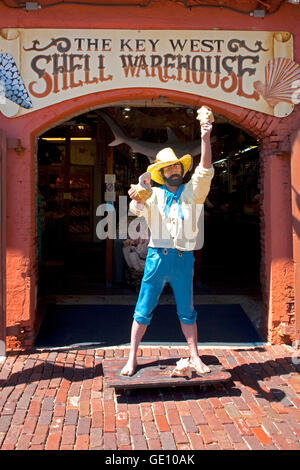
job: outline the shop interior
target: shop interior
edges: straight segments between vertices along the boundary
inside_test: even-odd
[[[146,240],[99,240],[96,233],[96,227],[101,217],[97,216],[97,207],[107,200],[107,194],[112,187],[116,195],[110,203],[118,216],[119,196],[126,196],[131,183],[135,183],[150,163],[147,155],[133,151],[130,145],[131,139],[148,144],[160,143],[161,147],[170,146],[168,140],[171,136],[181,142],[201,141],[199,123],[196,119],[196,109],[181,106],[122,103],[121,105],[94,110],[75,117],[51,129],[39,137],[37,149],[38,173],[37,216],[39,274],[38,283],[38,295],[88,295],[114,293],[130,294],[138,292],[147,245]],[[195,294],[232,294],[259,295],[260,242],[259,142],[255,138],[216,114],[211,137],[213,160],[215,171],[210,193],[205,203],[205,236],[203,249],[196,252],[195,283]],[[108,146],[116,139],[108,120],[104,119],[103,113],[111,119],[122,133],[116,146]],[[104,175],[115,175],[115,183],[109,188]],[[199,161],[200,154],[193,157],[194,169]],[[188,172],[185,181],[192,175]]]

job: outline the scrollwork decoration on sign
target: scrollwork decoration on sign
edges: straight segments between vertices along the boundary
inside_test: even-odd
[[[42,47],[36,47],[41,43],[37,40],[32,41],[33,45],[31,48],[27,48],[23,47],[24,51],[44,51],[48,49],[53,46],[56,46],[58,51],[59,52],[63,53],[69,51],[71,47],[71,42],[68,38],[64,37],[59,37],[61,38],[52,38],[51,42],[46,46]],[[62,44],[65,43],[65,45]]]
[[[244,40],[233,39],[228,42],[228,50],[231,52],[236,52],[240,49],[238,48],[243,48],[250,52],[255,53],[262,51],[266,52],[268,49],[263,48],[262,43],[262,41],[256,41],[254,45],[256,46],[256,49],[250,48],[250,47],[246,45],[246,41]]]

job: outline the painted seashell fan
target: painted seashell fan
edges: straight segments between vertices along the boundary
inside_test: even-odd
[[[274,107],[280,102],[287,102],[296,104],[295,99],[299,103],[300,83],[300,66],[290,59],[284,58],[276,58],[269,61],[265,68],[265,84],[260,81],[254,82],[254,87],[270,106]]]

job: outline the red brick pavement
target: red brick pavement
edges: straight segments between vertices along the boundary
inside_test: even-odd
[[[300,450],[300,353],[285,345],[275,346],[266,345],[255,349],[198,349],[206,364],[221,364],[232,373],[232,381],[211,386],[205,390],[194,387],[152,389],[133,391],[129,394],[116,393],[114,389],[106,387],[102,371],[102,359],[128,357],[128,348],[118,348],[54,351],[11,352],[0,367],[0,450],[87,450],[143,450],[184,450],[229,449]],[[186,348],[160,347],[146,348],[140,347],[138,356],[188,356]]]

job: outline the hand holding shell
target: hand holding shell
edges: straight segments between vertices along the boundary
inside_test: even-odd
[[[135,200],[139,202],[145,203],[148,198],[152,195],[152,190],[150,180],[151,182],[151,177],[150,173],[146,172],[139,177],[139,183],[135,185],[131,185],[129,192],[130,197]]]
[[[214,118],[212,110],[208,107],[207,106],[203,106],[197,110],[197,115],[196,119],[200,121],[200,125],[202,125],[208,123],[212,123],[214,122]]]

